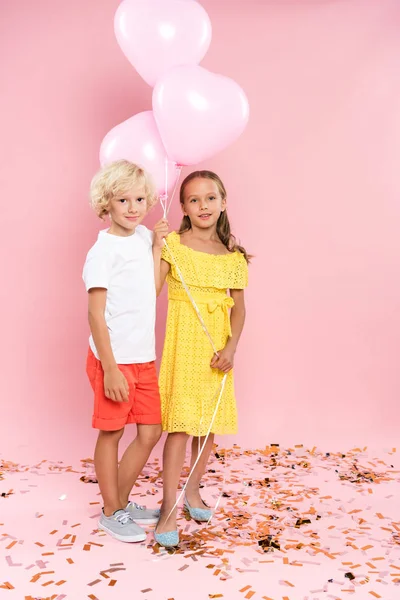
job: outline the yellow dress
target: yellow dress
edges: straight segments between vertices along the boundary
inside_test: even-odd
[[[181,282],[168,249],[163,247],[162,258],[172,265],[167,276],[168,292],[168,312],[165,339],[159,380],[162,405],[162,421],[164,430],[170,432],[184,432],[196,436],[203,436],[207,433],[217,401],[223,375],[221,371],[209,367],[214,351]],[[224,349],[230,334],[230,321],[229,310],[234,304],[233,299],[226,292],[231,289],[245,289],[248,281],[248,272],[246,260],[240,252],[218,255],[209,254],[191,249],[180,243],[180,235],[174,232],[167,236],[167,243],[172,252],[187,285],[198,307],[217,350]],[[218,411],[211,432],[218,434],[233,434],[237,432],[237,413],[234,389],[233,370],[228,375]]]

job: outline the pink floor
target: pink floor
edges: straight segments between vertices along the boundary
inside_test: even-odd
[[[212,504],[224,491],[216,516],[208,527],[181,518],[182,544],[177,552],[169,553],[155,546],[150,532],[145,544],[121,544],[96,530],[100,501],[97,484],[80,481],[92,477],[92,464],[84,461],[70,468],[67,462],[44,462],[30,467],[8,462],[11,457],[0,457],[0,597],[15,599],[92,599],[177,600],[221,598],[225,599],[304,600],[357,598],[395,600],[400,598],[400,462],[395,450],[369,453],[367,448],[328,454],[318,449],[268,447],[261,451],[245,451],[236,447],[228,451],[225,463],[223,450],[211,462],[203,495]],[[134,492],[133,500],[153,506],[160,502],[161,491],[159,459],[152,459]]]

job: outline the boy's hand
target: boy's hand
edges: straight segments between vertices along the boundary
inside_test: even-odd
[[[162,248],[163,246],[163,239],[167,236],[169,232],[169,227],[167,219],[162,219],[156,223],[153,231],[154,235],[153,240],[153,247],[157,247]]]
[[[235,351],[228,346],[227,346],[217,354],[219,355],[214,355],[211,361],[210,366],[214,369],[218,369],[223,372],[227,373],[233,368],[234,362],[234,357]]]
[[[109,370],[104,372],[104,389],[106,397],[113,401],[120,402],[127,402],[129,399],[129,386],[126,378],[117,366]]]

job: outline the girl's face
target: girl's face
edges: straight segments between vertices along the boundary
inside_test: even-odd
[[[137,226],[141,223],[147,212],[147,201],[144,187],[138,184],[126,193],[111,200],[109,206],[109,214],[111,218],[111,224],[109,232],[115,235],[126,236],[133,234]]]
[[[226,208],[226,199],[221,197],[217,184],[211,178],[193,178],[185,187],[184,192],[184,201],[182,207],[184,215],[189,217],[192,227],[196,227],[202,229],[208,229],[216,226],[219,216]]]

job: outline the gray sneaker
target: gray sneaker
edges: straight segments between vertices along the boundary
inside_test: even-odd
[[[106,532],[118,540],[124,542],[140,542],[146,540],[146,532],[140,527],[134,523],[130,515],[124,509],[119,509],[110,516],[107,517],[103,511],[98,523],[98,528]]]
[[[160,509],[148,509],[144,506],[139,505],[133,502],[128,502],[125,510],[130,516],[132,520],[140,524],[144,525],[148,525],[157,524],[160,517]]]

